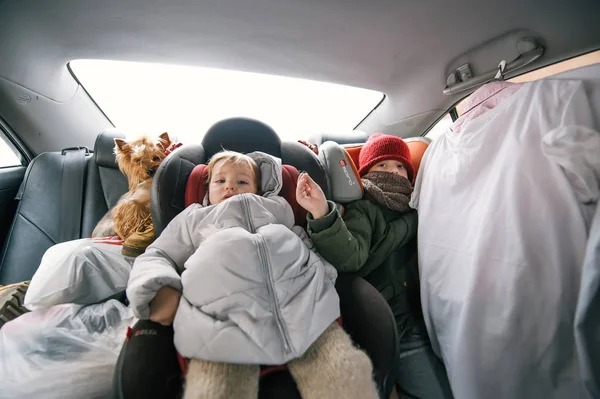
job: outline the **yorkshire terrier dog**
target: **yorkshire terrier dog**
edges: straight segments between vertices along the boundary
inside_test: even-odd
[[[116,205],[105,214],[92,233],[92,237],[118,236],[124,241],[123,254],[129,256],[136,256],[142,253],[145,249],[154,239],[154,232],[151,218],[150,205],[150,193],[153,177],[159,166],[165,158],[169,149],[173,144],[166,132],[158,136],[158,141],[145,137],[130,141],[115,138],[115,148],[116,160],[120,170],[128,178],[129,190],[119,200]]]

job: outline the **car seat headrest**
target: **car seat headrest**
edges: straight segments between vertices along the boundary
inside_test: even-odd
[[[115,143],[113,139],[118,138],[125,139],[126,134],[116,129],[108,129],[103,131],[97,136],[94,147],[94,160],[97,166],[118,169],[114,152]]]
[[[259,151],[281,158],[281,140],[275,131],[270,127],[264,123],[257,120],[247,118],[237,117],[223,120],[218,122],[209,129],[202,140],[202,144],[205,150],[206,156],[208,158],[224,149],[244,153]]]
[[[336,202],[347,203],[362,198],[363,194],[363,186],[356,165],[351,156],[342,146],[332,141],[327,141],[320,146],[319,151],[319,156],[329,177],[331,198]]]
[[[404,139],[409,148],[411,156],[411,162],[412,162],[415,175],[415,179],[418,172],[422,158],[430,143],[431,143],[431,139],[426,137],[412,137]]]
[[[363,189],[361,180],[357,170],[359,155],[363,145],[343,146],[335,142],[329,141],[321,145],[319,149],[319,156],[324,166],[329,178],[331,196],[334,201],[341,203],[347,203],[362,198],[363,194]],[[430,139],[423,137],[405,138],[411,154],[411,160],[416,176],[424,153],[431,141]]]
[[[296,189],[299,172],[295,167],[288,165],[283,165],[282,172],[283,185],[279,195],[285,198],[292,208],[296,224],[306,228],[306,211],[296,202]],[[192,171],[187,181],[185,191],[185,207],[195,203],[202,203],[206,193],[208,173],[208,167],[204,164],[196,166]]]

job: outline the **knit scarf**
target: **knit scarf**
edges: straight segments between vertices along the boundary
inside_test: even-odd
[[[377,204],[398,212],[405,212],[410,209],[409,204],[412,187],[410,181],[406,178],[390,172],[371,172],[362,177],[362,181],[365,193],[365,198]]]

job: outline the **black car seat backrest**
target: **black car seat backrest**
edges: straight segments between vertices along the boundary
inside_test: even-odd
[[[85,188],[83,213],[82,222],[82,237],[89,237],[99,220],[105,215],[109,208],[115,205],[119,199],[128,189],[128,183],[126,178],[118,168],[114,151],[115,144],[114,139],[127,137],[124,133],[113,129],[101,132],[98,136],[95,143],[93,162],[89,162],[88,169],[87,183]]]
[[[324,167],[314,152],[307,147],[297,142],[281,142],[281,158],[284,164],[292,165],[297,168],[299,172],[305,172],[310,175],[321,188],[328,198],[330,194],[330,190],[328,181]]]
[[[327,192],[324,169],[314,153],[304,146],[298,143],[282,143],[277,134],[267,125],[262,122],[247,118],[230,118],[217,123],[208,130],[203,139],[201,145],[185,145],[178,149],[165,159],[157,171],[153,184],[151,196],[151,205],[153,221],[156,233],[160,234],[169,221],[185,208],[185,191],[186,183],[195,166],[206,162],[215,154],[225,149],[245,153],[260,151],[281,158],[283,163],[293,166],[299,170],[308,172]]]
[[[185,208],[185,194],[186,184],[191,173],[195,166],[200,164],[206,161],[204,148],[198,144],[185,144],[166,157],[157,170],[153,182],[151,192],[151,207],[152,219],[157,237],[170,221]]]
[[[275,131],[270,127],[262,122],[256,120],[245,118],[230,118],[216,123],[208,130],[203,138],[202,143],[208,159],[223,149],[245,153],[256,151],[260,151],[281,158],[281,140]]]
[[[30,163],[17,198],[20,202],[0,257],[0,284],[4,285],[31,279],[38,267],[44,253],[50,246],[62,242],[89,236],[95,225],[108,209],[116,203],[118,199],[127,189],[127,180],[120,172],[115,162],[113,151],[115,137],[123,137],[125,135],[113,130],[100,133],[96,142],[94,155],[85,150],[70,149],[59,152],[48,152],[39,155]]]
[[[66,237],[66,233],[71,235],[73,222],[68,226],[63,221],[63,217],[68,219],[76,216],[72,214],[66,216],[62,198],[68,198],[70,194],[81,199],[83,186],[82,181],[91,154],[82,149],[73,151],[53,152],[42,153],[30,163],[17,197],[19,204],[5,243],[0,260],[0,284],[4,285],[30,279],[37,268],[46,249],[62,240],[76,237]],[[72,188],[77,193],[69,193],[68,187]]]

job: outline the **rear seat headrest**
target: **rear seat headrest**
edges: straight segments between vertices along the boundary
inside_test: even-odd
[[[278,135],[271,127],[260,121],[248,118],[237,117],[228,119],[218,122],[209,129],[202,140],[202,144],[205,150],[207,159],[224,149],[234,151],[245,153],[256,151],[261,151],[274,156],[281,158],[281,141]]]
[[[97,136],[94,147],[94,160],[97,166],[118,169],[114,152],[115,143],[113,139],[118,138],[124,139],[127,136],[122,132],[115,129],[108,129],[103,131]]]
[[[408,146],[410,150],[413,167],[415,174],[415,179],[418,172],[422,158],[425,152],[432,140],[426,137],[412,137],[404,139]]]

